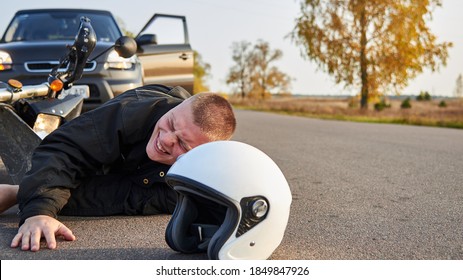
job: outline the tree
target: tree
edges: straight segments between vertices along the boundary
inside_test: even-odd
[[[463,78],[462,74],[459,74],[459,76],[457,78],[455,87],[454,92],[455,97],[461,98],[462,96],[463,98]]]
[[[234,85],[237,91],[240,95],[243,98],[248,95],[252,88],[252,84],[251,80],[252,72],[251,64],[249,63],[251,55],[251,43],[244,41],[239,42],[232,42],[232,58],[235,63],[235,65],[231,68],[227,77],[227,84]]]
[[[430,101],[432,98],[428,91],[420,91],[419,95],[416,98],[417,101]]]
[[[270,94],[270,90],[287,91],[290,80],[288,76],[280,71],[276,67],[269,65],[282,57],[283,53],[280,49],[273,50],[270,48],[269,43],[261,40],[259,40],[255,46],[252,55],[251,62],[254,69],[252,78],[254,86],[254,91],[259,97],[264,98]]]
[[[202,60],[202,56],[196,51],[194,51],[194,62],[193,69],[194,79],[193,94],[201,92],[204,92],[209,91],[209,87],[207,85],[206,80],[210,75],[210,64],[206,63]]]
[[[296,44],[300,46],[303,53],[307,58],[317,63],[319,67],[334,77],[336,83],[361,88],[361,108],[367,108],[368,96],[393,91],[397,93],[407,85],[409,80],[423,72],[424,68],[429,68],[433,71],[438,70],[441,63],[445,66],[448,56],[448,49],[452,46],[451,42],[436,43],[436,38],[426,25],[426,21],[432,19],[432,12],[436,7],[441,6],[441,0],[306,0],[301,3],[301,16],[297,18],[297,22],[291,35]]]
[[[283,55],[280,49],[272,50],[267,42],[260,40],[252,47],[249,42],[244,41],[232,44],[233,58],[235,65],[231,68],[227,78],[227,84],[233,85],[241,97],[251,96],[259,98],[266,98],[273,92],[279,92],[288,93],[291,80],[289,76],[282,72],[276,67],[271,65]]]

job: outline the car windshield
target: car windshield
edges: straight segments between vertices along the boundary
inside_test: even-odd
[[[122,35],[112,17],[102,14],[92,14],[67,11],[49,12],[25,14],[21,14],[15,18],[6,31],[4,37],[4,42],[23,41],[58,40],[74,40],[77,33],[80,22],[80,18],[83,16],[90,18],[93,27],[96,33],[98,41],[113,42]]]

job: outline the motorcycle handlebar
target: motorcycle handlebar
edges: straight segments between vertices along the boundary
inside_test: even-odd
[[[14,91],[9,85],[5,88],[0,88],[0,102],[6,102],[11,103],[16,101],[20,99],[27,98],[46,96],[49,94],[50,89],[47,83],[36,85],[27,85],[22,87],[19,91]]]
[[[95,48],[96,42],[96,35],[90,23],[90,19],[82,16],[80,25],[73,45],[69,49],[68,53],[61,59],[59,65],[52,70],[50,74],[47,82],[38,85],[14,86],[9,83],[5,84],[0,82],[0,102],[7,103],[12,103],[20,99],[45,96],[54,97],[56,92],[51,89],[50,85],[53,80],[59,79],[64,85],[64,89],[71,87],[73,82],[81,78],[83,70],[89,56]],[[58,71],[62,68],[67,68],[67,70],[63,72]]]
[[[84,68],[89,56],[93,51],[96,45],[97,38],[94,30],[90,23],[90,19],[86,17],[82,17],[80,20],[80,25],[73,45],[69,48],[69,52],[61,59],[59,65],[52,70],[51,77],[60,79],[64,84],[65,89],[69,88],[73,82],[80,79],[83,73]],[[57,69],[66,68],[67,65],[68,69],[63,73],[59,73]]]

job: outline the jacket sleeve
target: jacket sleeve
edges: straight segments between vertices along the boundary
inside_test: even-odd
[[[155,98],[139,95],[136,90],[132,90],[120,98],[116,98],[99,108],[85,114],[65,124],[44,139],[34,152],[32,159],[32,167],[21,182],[18,194],[21,224],[29,217],[37,215],[47,215],[56,218],[58,213],[67,202],[70,196],[70,189],[78,187],[82,179],[89,175],[101,173],[104,167],[118,160],[121,155],[121,147],[146,138],[159,116],[180,102],[175,98]]]
[[[68,123],[62,126],[44,139],[34,152],[32,156],[32,166],[21,182],[18,194],[21,224],[29,217],[37,215],[48,215],[56,218],[57,214],[67,202],[70,196],[70,189],[77,187],[81,179],[91,172],[96,172],[104,163],[109,162],[118,154],[120,120],[118,116],[118,107],[106,107],[107,113],[113,116],[110,126],[105,132],[112,130],[110,135],[103,135],[97,128],[93,114],[84,114]],[[100,120],[105,122],[108,120]]]

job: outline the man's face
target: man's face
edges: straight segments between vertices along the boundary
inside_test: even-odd
[[[175,162],[178,157],[198,145],[210,142],[209,138],[207,137],[193,121],[193,115],[191,105],[191,100],[186,100],[179,105],[172,109],[159,119],[154,129],[146,148],[147,155],[152,160],[161,163],[171,165]]]

